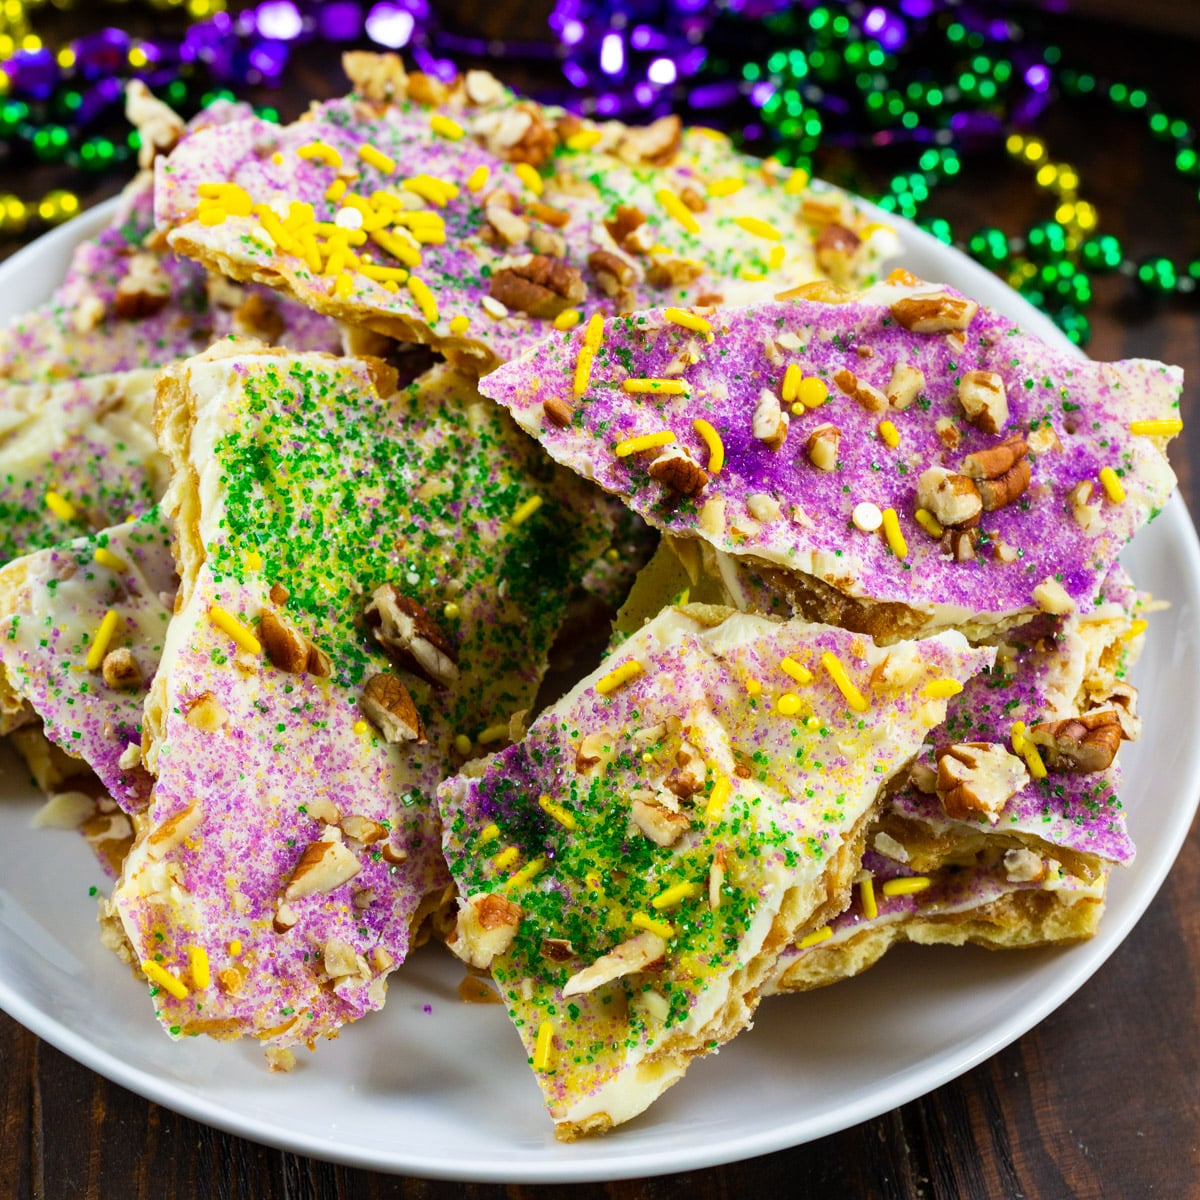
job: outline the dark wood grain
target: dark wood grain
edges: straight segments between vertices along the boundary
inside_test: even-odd
[[[382,1176],[280,1152],[212,1130],[135,1096],[81,1067],[0,1014],[0,1199],[73,1200],[299,1200],[412,1200],[538,1198],[566,1192],[580,1198],[687,1200],[750,1196],[879,1197],[883,1200],[1185,1198],[1200,1197],[1200,848],[1194,830],[1174,870],[1138,927],[1094,977],[1038,1027],[982,1065],[932,1093],[879,1118],[807,1145],[730,1166],[641,1181],[564,1188],[466,1185]],[[1054,156],[1075,162],[1108,230],[1123,238],[1135,256],[1164,252],[1195,257],[1200,248],[1200,215],[1194,191],[1172,171],[1167,149],[1150,142],[1135,119],[1063,104],[1049,116],[1044,131]],[[1099,281],[1091,354],[1099,358],[1145,356],[1180,363],[1192,380],[1200,380],[1200,326],[1197,305],[1140,300],[1123,278]],[[1181,39],[1152,38],[1078,21],[1060,39],[1076,59],[1129,78],[1139,68],[1177,111],[1200,123],[1192,66],[1198,47]],[[970,164],[961,182],[936,194],[931,209],[962,231],[993,224],[1013,232],[1049,215],[1046,197],[1036,192],[1022,168],[996,155]],[[442,7],[447,21],[465,29],[532,38],[543,33],[546,6],[502,0]],[[329,56],[308,56],[299,62],[282,97],[270,96],[287,117],[297,114],[311,94],[330,94],[338,84]],[[1189,505],[1200,511],[1200,422],[1193,417],[1173,457]],[[27,196],[68,181],[43,168],[3,183]],[[111,182],[84,193],[91,203],[116,188]],[[919,973],[921,950],[913,949],[909,969]],[[1191,713],[1182,715],[1181,730],[1195,725]]]

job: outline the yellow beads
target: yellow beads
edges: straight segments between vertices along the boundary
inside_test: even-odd
[[[715,781],[707,802],[705,813],[706,821],[710,823],[719,820],[732,793],[732,784],[726,776],[720,775]]]
[[[628,394],[688,395],[690,390],[685,380],[674,378],[631,378],[623,379],[622,388]]]
[[[870,706],[868,701],[851,681],[843,665],[834,653],[827,651],[822,654],[822,664],[834,683],[853,710],[859,712],[867,712]]]
[[[601,695],[608,695],[632,680],[644,674],[644,668],[637,660],[628,660],[611,672],[600,679],[595,685],[595,691]]]
[[[789,656],[780,661],[779,666],[782,671],[798,683],[805,685],[811,683],[814,677],[810,671]]]
[[[874,888],[873,879],[869,876],[859,881],[860,900],[862,915],[869,920],[874,920],[878,915],[878,908]]]
[[[120,621],[118,613],[110,608],[104,615],[100,622],[85,661],[86,668],[90,671],[95,671],[100,669],[110,644]]]
[[[888,546],[897,559],[903,560],[907,558],[908,552],[907,544],[900,529],[897,515],[895,509],[889,508],[883,511],[883,530]]]
[[[513,512],[509,519],[510,527],[519,527],[539,510],[544,502],[542,496],[535,494],[522,502]]]
[[[932,884],[932,879],[927,876],[919,876],[900,877],[885,881],[882,886],[884,896],[889,897],[916,894],[929,888]]]
[[[630,925],[654,934],[664,939],[668,939],[674,935],[675,929],[670,923],[655,918],[643,912],[634,912],[630,919]]]
[[[542,794],[538,800],[539,807],[555,821],[569,831],[575,831],[578,827],[577,822],[573,814],[556,802],[548,794]]]
[[[581,319],[581,315],[578,310],[572,309],[567,309],[555,316],[552,321],[552,324],[555,329],[562,331],[568,331],[576,326]]]
[[[343,161],[341,155],[336,148],[324,142],[316,141],[298,147],[296,151],[298,157],[302,159],[320,160],[329,166],[336,168],[341,166]]]
[[[577,362],[573,385],[573,391],[576,396],[582,396],[589,386],[594,356],[603,338],[604,328],[604,315],[598,312],[589,319]]]
[[[1161,436],[1166,437],[1173,436],[1181,432],[1183,428],[1183,422],[1179,419],[1162,419],[1160,420],[1144,420],[1131,422],[1129,427],[1132,434],[1146,436]]]
[[[679,326],[708,336],[712,336],[712,325],[708,320],[684,309],[669,307],[664,310],[664,318],[669,322]]]
[[[751,216],[740,216],[734,218],[734,223],[753,236],[772,241],[780,241],[783,235],[775,226],[764,220]]]
[[[490,178],[491,171],[489,167],[485,165],[480,165],[473,170],[466,182],[467,189],[473,193],[481,191],[487,184]]]
[[[155,961],[148,959],[141,962],[142,971],[151,982],[177,999],[184,999],[189,995],[189,990],[185,984],[175,976],[169,973]]]
[[[799,712],[802,706],[802,702],[800,698],[793,693],[788,692],[781,694],[776,703],[777,710],[781,715],[788,716],[794,716]]]
[[[111,551],[104,547],[99,547],[95,550],[93,558],[96,563],[116,573],[122,574],[129,570],[128,564],[122,559]]]
[[[694,430],[704,441],[709,451],[709,458],[707,466],[709,473],[715,475],[720,471],[724,464],[725,452],[723,443],[716,429],[706,420],[698,417],[693,423]]]
[[[797,943],[798,949],[805,949],[831,939],[833,931],[831,927],[827,925],[802,937]]]
[[[1126,493],[1118,474],[1110,467],[1104,467],[1099,474],[1100,482],[1109,500],[1114,503],[1122,503],[1126,497]]]
[[[193,986],[198,990],[205,990],[210,986],[211,980],[210,966],[207,952],[204,947],[194,945],[188,947],[189,972],[191,976]]]
[[[655,191],[656,198],[665,211],[681,225],[689,233],[696,235],[700,233],[700,227],[693,213],[675,193],[666,188]]]
[[[943,528],[937,520],[926,509],[918,508],[914,514],[915,521],[933,538],[940,539],[944,532]]]
[[[544,1019],[540,1024],[536,1035],[532,1066],[537,1072],[545,1072],[550,1067],[553,1057],[555,1029],[552,1022]]]
[[[72,521],[76,519],[77,513],[75,506],[68,501],[57,492],[49,489],[44,498],[46,506],[54,515],[65,521]]]
[[[359,146],[358,157],[364,162],[385,174],[390,174],[395,171],[396,165],[395,161],[383,152],[368,144]]]
[[[517,163],[514,167],[514,171],[527,188],[536,196],[542,196],[544,189],[544,183],[542,178],[535,167],[528,163]]]
[[[465,130],[460,124],[449,117],[435,112],[430,119],[430,127],[434,133],[451,140],[459,140],[465,135]]]
[[[652,899],[651,905],[655,910],[660,911],[675,907],[687,900],[695,898],[700,895],[703,889],[700,884],[693,882],[681,882],[668,888]]]
[[[614,452],[619,459],[647,450],[656,448],[676,442],[675,434],[669,430],[665,430],[624,440],[616,444]]]
[[[709,197],[714,198],[720,198],[735,194],[744,187],[745,181],[741,177],[731,176],[714,180],[709,183],[706,190]]]
[[[219,605],[211,605],[208,614],[210,623],[230,637],[239,648],[255,655],[262,654],[262,645],[252,632],[236,618]]]
[[[828,386],[822,379],[814,377],[809,377],[801,380],[796,390],[796,399],[807,408],[816,408],[825,403],[828,397]]]
[[[881,439],[889,448],[896,448],[900,442],[900,435],[894,423],[889,420],[884,420],[879,423],[878,428],[878,432]]]
[[[407,282],[408,289],[421,311],[423,317],[430,326],[437,323],[439,315],[437,302],[431,290],[425,282],[416,276],[410,276]]]
[[[923,690],[925,696],[931,699],[946,699],[958,694],[963,691],[963,686],[958,680],[946,678],[931,681],[926,684]]]

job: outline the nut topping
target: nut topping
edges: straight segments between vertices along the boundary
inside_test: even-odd
[[[199,826],[203,815],[198,802],[194,801],[186,807],[163,822],[148,835],[145,844],[145,853],[147,857],[156,860],[161,860],[172,850],[192,835]]]
[[[522,162],[539,168],[550,158],[556,148],[558,139],[555,129],[543,121],[540,107],[530,102],[519,102],[511,108],[485,114],[475,121],[475,132],[482,137],[485,147],[498,157],[514,163]]]
[[[972,301],[945,293],[935,293],[923,295],[904,297],[891,305],[892,314],[901,326],[910,332],[925,333],[939,333],[966,329],[978,311],[978,305]]]
[[[886,392],[886,397],[890,407],[900,410],[908,408],[924,388],[926,383],[925,376],[921,370],[904,363],[898,363],[894,368]]]
[[[273,665],[287,673],[306,673],[327,679],[332,669],[328,656],[314,645],[290,623],[270,609],[264,609],[261,614],[258,630],[266,655]]]
[[[389,743],[413,741],[423,745],[427,741],[422,720],[407,689],[399,678],[385,671],[372,677],[366,683],[360,702],[360,707],[369,720],[373,722]]]
[[[1046,874],[1046,865],[1042,858],[1033,851],[1025,848],[1015,848],[1007,850],[1002,861],[1008,881],[1014,883],[1039,881]]]
[[[115,690],[124,690],[140,686],[142,682],[141,670],[132,652],[127,648],[117,648],[107,653],[102,662],[102,676],[106,685]]]
[[[675,812],[661,805],[650,803],[640,799],[634,799],[631,804],[631,820],[644,836],[657,845],[665,847],[675,844],[690,825],[690,819],[686,814]]]
[[[342,818],[339,825],[347,837],[364,844],[373,844],[386,838],[388,834],[387,828],[382,823],[355,813]]]
[[[1066,615],[1075,610],[1075,603],[1067,591],[1057,579],[1047,577],[1033,589],[1032,596],[1041,611],[1058,616]]]
[[[824,272],[836,280],[845,280],[848,275],[851,262],[862,241],[851,229],[834,222],[824,226],[815,240],[814,247],[817,262]]]
[[[206,691],[183,702],[184,717],[187,723],[194,728],[204,733],[213,733],[220,729],[228,720],[228,714],[211,691]]]
[[[754,437],[765,444],[769,449],[776,451],[781,448],[788,432],[789,418],[783,411],[778,397],[770,388],[762,388],[752,418],[752,432]]]
[[[559,398],[551,398],[543,401],[543,412],[548,422],[560,428],[565,428],[570,425],[574,415],[574,408],[567,402]]]
[[[646,220],[646,216],[641,209],[635,206],[620,205],[616,208],[614,217],[604,220],[605,227],[615,243],[625,249],[629,249],[626,242],[630,235],[643,226]]]
[[[464,82],[466,96],[470,103],[479,107],[487,107],[497,103],[503,99],[504,93],[503,85],[489,72],[480,69],[466,71]]]
[[[1072,488],[1067,498],[1073,517],[1082,530],[1086,532],[1091,531],[1098,521],[1100,512],[1099,506],[1090,503],[1095,490],[1093,483],[1088,480],[1083,480]]]
[[[170,300],[171,281],[155,255],[147,253],[136,253],[128,259],[125,274],[118,284],[114,296],[114,307],[117,317],[125,319],[142,319],[160,312]]]
[[[979,535],[979,528],[972,527],[963,529],[948,528],[944,531],[940,544],[942,552],[958,563],[971,561],[975,558]]]
[[[616,148],[616,155],[627,163],[666,166],[673,160],[680,146],[682,133],[682,122],[678,115],[673,114],[660,118],[646,126],[627,128]]]
[[[1006,391],[1002,377],[994,372],[976,370],[966,372],[961,378],[958,388],[958,398],[970,422],[986,433],[997,434],[1008,421],[1009,413]]]
[[[513,213],[509,208],[499,205],[490,205],[485,210],[485,220],[497,240],[505,246],[512,246],[527,240],[532,229],[527,221]]]
[[[649,931],[644,931],[621,943],[567,980],[562,991],[563,998],[590,993],[607,982],[650,968],[665,956],[666,944],[663,938]]]
[[[587,295],[587,289],[579,270],[561,259],[544,255],[532,255],[494,273],[491,277],[489,295],[511,310],[521,311],[538,318],[552,318],[571,306],[581,303]]]
[[[361,864],[356,856],[339,841],[322,840],[312,842],[305,848],[290,877],[284,892],[284,900],[291,901],[319,893],[328,893],[357,875],[361,869]]]
[[[693,495],[703,489],[709,481],[709,475],[684,446],[672,445],[658,455],[648,467],[648,473],[651,478],[666,485],[681,495]]]
[[[1027,445],[1021,434],[1011,434],[1001,442],[993,446],[966,456],[962,463],[963,473],[977,481],[984,511],[994,511],[1015,501],[1026,491],[1031,479],[1031,469],[1027,455]]]
[[[834,376],[834,382],[844,393],[853,399],[869,412],[878,413],[885,411],[888,406],[887,398],[874,387],[861,381],[849,369],[841,369]]]
[[[1001,745],[983,742],[969,742],[940,747],[936,749],[937,771],[936,789],[947,815],[955,818],[968,819],[982,813],[994,825],[1008,800],[1028,784],[1029,778],[1023,762]]]
[[[494,957],[507,951],[517,933],[522,915],[521,907],[498,894],[477,894],[466,900],[461,899],[453,934],[447,943],[452,952],[471,966],[481,970],[490,967]]]
[[[815,427],[810,433],[806,443],[806,449],[808,457],[813,466],[822,471],[831,472],[836,469],[841,433],[839,427],[830,423],[824,423]]]
[[[588,265],[596,274],[601,291],[607,296],[614,297],[634,283],[637,277],[637,271],[627,260],[609,250],[599,249],[589,253],[587,260]]]
[[[1070,773],[1092,773],[1105,770],[1112,764],[1124,734],[1117,711],[1106,709],[1092,711],[1077,717],[1033,725],[1025,735],[1042,750],[1046,766],[1050,769]]]
[[[406,596],[393,584],[385,584],[375,590],[363,615],[375,638],[396,664],[438,686],[446,686],[458,679],[457,655],[452,643],[419,603]]]
[[[939,465],[926,469],[917,481],[917,505],[931,513],[941,526],[965,528],[978,524],[983,507],[980,493],[973,480],[965,475],[951,472]]]

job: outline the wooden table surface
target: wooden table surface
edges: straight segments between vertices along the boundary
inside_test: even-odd
[[[581,1197],[717,1197],[774,1194],[916,1198],[1200,1197],[1200,844],[1194,828],[1170,876],[1134,932],[1090,981],[1040,1025],[980,1067],[893,1112],[819,1141],[738,1164],[655,1179],[564,1188],[466,1185],[393,1177],[335,1166],[219,1133],[132,1094],[79,1066],[0,1013],[0,1200],[10,1197],[185,1200],[216,1195],[231,1200],[410,1198],[542,1196],[568,1190]],[[1168,150],[1148,139],[1141,124],[1101,108],[1058,107],[1042,129],[1054,154],[1079,167],[1086,196],[1099,206],[1103,228],[1123,239],[1136,257],[1157,253],[1200,257],[1200,217],[1195,190],[1175,175]],[[1097,358],[1152,357],[1180,364],[1191,381],[1185,396],[1186,433],[1173,445],[1173,460],[1191,509],[1200,511],[1200,422],[1188,410],[1200,376],[1200,300],[1156,302],[1137,297],[1129,281],[1111,277],[1098,283],[1090,353]],[[1077,62],[1156,89],[1170,109],[1200,125],[1200,99],[1187,92],[1199,44],[1063,18],[1058,36]],[[1048,216],[1047,198],[1032,187],[1027,174],[998,155],[970,166],[959,183],[938,193],[929,210],[965,232],[986,223],[1014,232]],[[538,36],[545,14],[510,0],[490,4],[457,5],[455,18],[494,34],[507,29]],[[311,93],[332,94],[339,85],[329,56],[306,56],[273,101],[289,118]],[[56,184],[82,185],[46,169],[5,173],[2,185],[27,197]],[[81,194],[89,204],[114,190],[115,183]]]

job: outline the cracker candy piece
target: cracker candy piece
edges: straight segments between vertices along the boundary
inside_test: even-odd
[[[588,511],[575,478],[548,463],[502,413],[444,365],[394,395],[383,364],[231,345],[169,369],[159,385],[158,431],[176,471],[168,508],[177,529],[181,593],[147,705],[144,761],[157,778],[142,832],[112,898],[136,957],[153,984],[157,1013],[172,1035],[257,1036],[274,1052],[328,1035],[383,1003],[387,975],[406,957],[416,930],[450,883],[440,851],[434,787],[483,740],[503,742],[514,715],[532,700],[572,582],[607,542],[608,531]],[[367,609],[380,590],[420,619],[414,635],[391,634],[394,662],[371,629]],[[402,650],[441,647],[434,683],[413,673]]]
[[[843,909],[880,791],[907,762],[945,711],[944,680],[962,681],[991,660],[992,651],[971,649],[957,632],[884,650],[848,631],[693,606],[667,610],[633,635],[592,674],[536,720],[523,741],[439,788],[446,856],[462,899],[453,948],[476,967],[489,966],[521,1034],[560,1139],[603,1131],[638,1114],[683,1074],[691,1058],[713,1050],[750,1023],[759,989],[785,945]],[[858,709],[836,685],[827,662],[844,670]],[[809,678],[801,685],[780,664]]]

